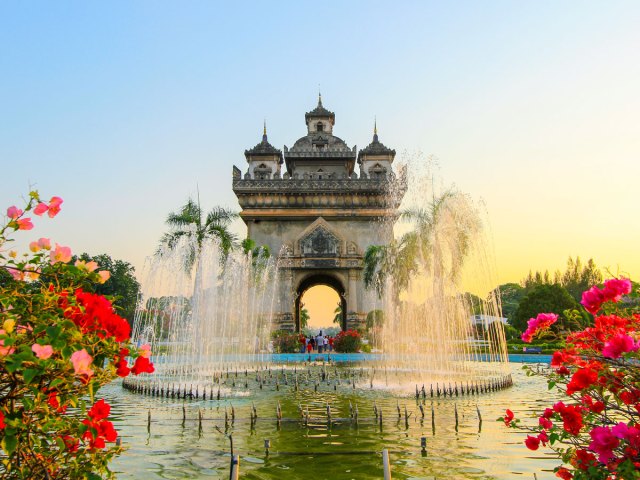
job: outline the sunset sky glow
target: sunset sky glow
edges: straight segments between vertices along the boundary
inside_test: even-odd
[[[454,184],[486,207],[499,282],[520,281],[530,270],[563,269],[569,256],[593,257],[599,267],[640,280],[640,231],[638,182],[640,178],[640,3],[633,1],[505,2],[326,2],[321,5],[298,2],[257,2],[226,4],[214,2],[70,2],[3,2],[0,7],[0,198],[3,208],[16,203],[32,188],[64,198],[63,211],[55,221],[40,220],[22,239],[47,236],[77,252],[104,253],[129,261],[140,269],[164,232],[166,215],[199,190],[202,205],[239,208],[231,189],[231,165],[245,168],[244,150],[259,142],[265,117],[271,144],[291,146],[304,132],[304,113],[314,107],[320,84],[325,106],[336,113],[335,134],[360,149],[370,142],[375,115],[381,141],[398,151],[436,156],[442,183]]]

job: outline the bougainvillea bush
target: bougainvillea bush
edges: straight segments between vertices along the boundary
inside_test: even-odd
[[[532,451],[546,446],[556,452],[565,464],[556,468],[556,476],[565,479],[640,479],[640,314],[638,310],[638,290],[628,278],[613,278],[584,292],[581,303],[594,317],[593,325],[583,330],[566,335],[566,348],[553,353],[550,370],[541,373],[547,377],[549,389],[557,388],[565,398],[546,408],[541,414],[535,426],[524,426],[509,409],[501,420],[508,426],[529,431],[524,443]],[[557,320],[556,314],[542,314],[529,320],[528,330],[523,334],[523,341],[530,342],[533,337],[541,335]],[[537,374],[529,368],[528,374]]]
[[[362,342],[361,335],[357,331],[353,330],[340,331],[336,337],[335,336],[333,347],[336,352],[345,353],[349,353],[358,352],[362,346]]]
[[[117,315],[109,299],[89,292],[94,284],[107,281],[110,272],[100,270],[96,262],[71,261],[72,249],[42,238],[30,242],[28,253],[21,254],[9,249],[12,234],[19,230],[31,230],[34,226],[30,215],[55,217],[61,209],[62,199],[54,196],[49,202],[42,201],[37,192],[31,192],[22,209],[12,205],[7,210],[7,217],[0,229],[0,320],[0,478],[42,479],[55,478],[97,478],[112,477],[107,464],[113,456],[121,451],[117,433],[109,419],[110,406],[97,396],[101,387],[119,376],[153,372],[150,347],[146,345],[137,349],[129,343],[130,327],[126,320]]]

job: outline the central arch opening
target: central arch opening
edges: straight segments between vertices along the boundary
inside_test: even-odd
[[[344,287],[338,279],[327,275],[314,275],[302,281],[297,291],[295,310],[295,317],[296,331],[301,332],[306,327],[314,330],[333,328],[344,330],[346,323],[346,303]]]

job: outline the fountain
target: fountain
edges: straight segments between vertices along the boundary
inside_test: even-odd
[[[132,338],[139,344],[149,343],[152,347],[156,373],[128,380],[124,384],[125,388],[146,393],[194,397],[204,393],[208,385],[212,389],[212,380],[229,371],[250,370],[265,363],[269,353],[272,313],[275,296],[276,272],[272,259],[252,256],[237,252],[222,256],[219,245],[213,240],[205,241],[198,249],[193,243],[195,239],[184,237],[174,248],[162,247],[146,264],[143,278],[144,292],[139,301]],[[187,255],[194,250],[198,252],[195,262],[190,266]]]
[[[482,299],[462,293],[466,287],[485,292],[495,284],[478,209],[468,197],[450,188],[437,196],[432,175],[411,175],[395,241],[390,245],[377,247],[378,261],[369,270],[372,289],[380,295],[377,302],[382,322],[376,326],[375,343],[383,351],[381,355],[362,356],[356,368],[329,371],[323,366],[301,369],[273,354],[270,340],[275,311],[282,311],[282,305],[278,305],[278,269],[274,259],[256,258],[237,252],[224,256],[214,240],[197,247],[188,237],[172,249],[163,248],[147,263],[143,282],[144,294],[139,304],[132,338],[139,344],[150,343],[153,351],[156,373],[126,380],[125,388],[153,395],[184,398],[216,398],[248,395],[262,388],[280,389],[284,384],[297,390],[303,384],[314,388],[389,389],[423,396],[471,394],[504,388],[511,384],[506,345],[500,312],[499,298]],[[185,261],[193,251],[198,252],[191,267],[185,269]],[[429,201],[424,198],[424,191],[433,192]],[[475,327],[470,320],[475,315]]]

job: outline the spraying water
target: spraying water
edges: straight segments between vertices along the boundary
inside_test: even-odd
[[[269,352],[270,333],[276,282],[273,260],[264,258],[257,258],[238,252],[223,255],[218,244],[210,239],[199,246],[193,265],[185,261],[185,253],[194,251],[194,239],[184,238],[173,248],[163,247],[146,263],[143,281],[143,296],[140,300],[134,324],[133,337],[138,344],[151,344],[156,372],[151,376],[141,376],[134,382],[152,381],[157,384],[173,385],[183,389],[190,386],[210,385],[215,377],[225,371],[251,368],[264,362]]]

